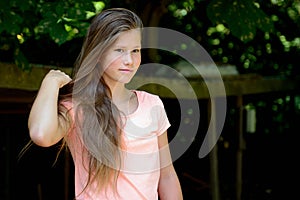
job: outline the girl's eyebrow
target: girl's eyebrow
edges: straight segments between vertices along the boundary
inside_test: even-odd
[[[115,48],[128,48],[128,46],[118,45],[116,45]],[[133,46],[133,49],[137,48],[141,48],[141,45],[135,45],[137,46]]]

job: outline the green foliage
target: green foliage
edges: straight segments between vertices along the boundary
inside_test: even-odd
[[[30,0],[9,0],[0,2],[0,32],[2,39],[4,36],[7,40],[1,40],[0,49],[10,49],[14,51],[14,59],[17,65],[24,69],[29,69],[29,64],[25,56],[20,50],[20,45],[30,38],[33,38],[37,40],[45,36],[49,36],[51,40],[60,45],[75,38],[84,36],[89,25],[89,19],[104,8],[105,4],[101,1],[97,2],[82,0],[65,0],[67,1],[60,0],[56,1]]]
[[[91,1],[87,0],[6,0],[0,2],[0,60],[4,57],[3,52],[14,56],[14,61],[23,69],[29,69],[27,58],[29,46],[33,43],[39,43],[37,50],[41,47],[45,49],[43,45],[54,44],[61,47],[69,43],[73,49],[72,56],[75,51],[78,39],[83,38],[92,17],[103,9],[116,6],[125,7],[137,12],[143,20],[145,26],[153,24],[179,31],[193,38],[202,45],[212,57],[214,61],[218,63],[236,65],[240,73],[259,73],[263,75],[291,75],[300,74],[295,61],[299,56],[300,50],[300,1],[272,0],[268,1],[260,0],[186,0],[172,1],[166,0],[156,1],[146,0],[140,1],[130,0],[126,1],[116,0]],[[167,62],[171,60],[166,56],[160,56]],[[47,47],[47,53],[54,50]],[[58,63],[55,56],[53,63]],[[27,46],[26,52],[21,51]],[[33,58],[37,54],[31,54]],[[157,13],[161,13],[158,18]]]
[[[39,8],[39,13],[41,13],[42,19],[38,24],[35,31],[40,34],[45,34],[49,33],[52,40],[59,44],[63,44],[63,43],[76,37],[82,37],[84,36],[89,25],[89,23],[87,20],[90,15],[91,11],[95,9],[92,3],[87,1],[76,1],[78,2],[70,1],[59,1],[57,2],[45,3]],[[89,10],[88,15],[86,14]]]
[[[259,8],[259,4],[248,0],[232,0],[228,1],[220,0],[212,0],[207,9],[207,14],[209,18],[213,23],[218,24],[226,24],[229,28],[234,36],[238,37],[242,41],[247,42],[253,40],[256,34],[256,30],[259,29],[265,32],[274,32],[274,28],[273,21]]]

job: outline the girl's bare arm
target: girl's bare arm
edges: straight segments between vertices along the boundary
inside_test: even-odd
[[[44,78],[42,82],[36,98],[35,99],[30,112],[28,122],[29,133],[31,138],[34,143],[40,146],[47,147],[55,144],[60,141],[63,137],[67,130],[67,125],[58,114],[58,108],[57,106],[59,89],[72,80],[68,75],[67,75],[59,70],[50,70]]]
[[[165,134],[160,135],[158,139],[160,151],[160,161],[161,167],[160,172],[161,172],[158,191],[159,191],[159,196],[161,200],[183,200],[183,197],[180,183],[176,172],[174,168],[170,152],[168,143],[167,132],[163,133]]]

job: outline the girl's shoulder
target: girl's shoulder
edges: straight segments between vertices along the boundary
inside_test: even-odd
[[[161,100],[159,96],[155,94],[150,93],[146,91],[136,90],[133,91],[136,93],[139,103],[154,104],[161,104],[162,101]]]
[[[75,110],[74,107],[75,109],[74,102],[73,103],[72,99],[64,99],[59,102],[59,111],[61,114],[66,115],[70,117],[72,118],[70,119],[74,119],[74,114]]]
[[[73,108],[73,101],[70,99],[66,99],[62,100],[59,102],[60,104],[61,105],[68,109],[69,110]]]

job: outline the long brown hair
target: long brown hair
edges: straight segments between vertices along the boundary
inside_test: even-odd
[[[93,20],[89,28],[80,53],[75,63],[73,74],[73,80],[61,89],[59,100],[59,114],[66,113],[65,107],[60,102],[72,99],[75,112],[74,123],[76,126],[82,142],[86,150],[87,154],[83,154],[83,161],[88,159],[88,166],[86,166],[89,173],[87,187],[96,181],[101,181],[97,183],[98,189],[106,188],[109,184],[116,192],[116,182],[121,162],[121,157],[120,148],[121,144],[120,123],[120,114],[118,110],[111,100],[111,92],[105,82],[101,75],[103,74],[105,66],[101,66],[101,61],[107,48],[115,42],[121,32],[127,31],[133,29],[141,29],[143,26],[142,22],[136,14],[126,9],[119,8],[105,10],[98,14]],[[66,137],[66,145],[68,141]]]

